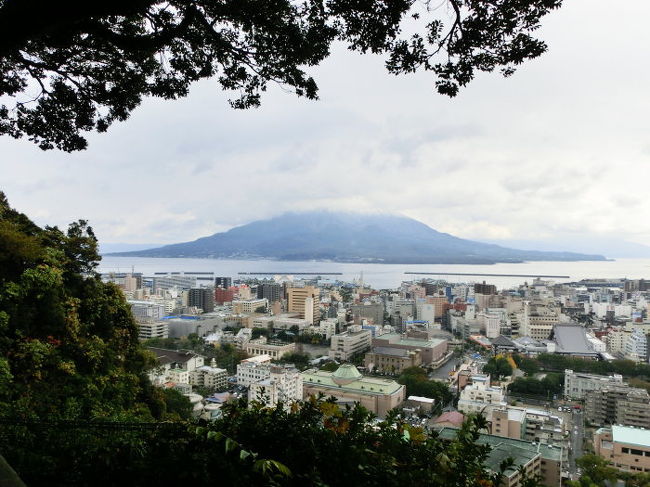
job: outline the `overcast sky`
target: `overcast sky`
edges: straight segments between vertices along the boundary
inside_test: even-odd
[[[0,186],[12,205],[42,224],[63,225],[80,218],[88,219],[102,242],[167,243],[190,240],[285,211],[318,208],[394,212],[414,217],[438,230],[473,239],[545,239],[575,236],[619,236],[634,243],[650,243],[650,94],[650,66],[648,62],[650,1],[567,0],[564,7],[544,19],[541,36],[550,46],[545,56],[524,65],[508,80],[496,74],[480,76],[456,98],[450,100],[433,92],[433,81],[425,74],[396,77],[386,73],[382,59],[338,50],[314,72],[320,87],[321,100],[312,103],[272,87],[258,110],[234,111],[227,106],[227,96],[209,81],[196,85],[188,98],[174,102],[147,100],[126,123],[114,125],[107,134],[91,135],[89,149],[79,153],[43,152],[26,140],[0,139]]]

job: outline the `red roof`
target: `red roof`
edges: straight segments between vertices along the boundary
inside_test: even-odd
[[[449,411],[451,412],[446,412],[442,414],[442,415],[435,419],[434,423],[450,423],[459,426],[461,426],[464,420],[464,416],[462,413],[455,411]]]

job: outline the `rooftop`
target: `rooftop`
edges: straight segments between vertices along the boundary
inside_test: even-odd
[[[173,363],[185,363],[194,358],[199,355],[189,351],[185,351],[169,350],[160,348],[150,347],[146,347],[151,351],[156,354],[159,361],[162,365]]]
[[[555,341],[557,344],[559,353],[564,353],[586,355],[597,355],[587,337],[585,328],[581,325],[577,324],[558,324],[553,327]]]
[[[302,373],[304,384],[317,386],[334,389],[346,390],[371,395],[393,394],[403,387],[394,380],[378,377],[362,376],[346,384],[339,385],[335,381],[333,376],[336,372],[330,372],[314,369],[310,369]]]
[[[514,461],[514,466],[504,472],[508,475],[513,474],[519,466],[526,465],[538,455],[545,459],[556,461],[561,460],[561,448],[555,447],[540,443],[534,443],[523,440],[511,439],[493,435],[481,434],[477,443],[490,446],[491,450],[486,460],[486,465],[494,471],[498,471],[501,462],[508,458],[512,458]],[[446,427],[439,431],[440,438],[450,440],[455,439],[458,429]]]
[[[641,428],[627,427],[629,426],[612,425],[612,435],[613,441],[648,448],[650,448],[650,430]]]
[[[393,356],[398,357],[406,357],[410,354],[409,350],[389,347],[373,347],[371,351],[376,354]]]
[[[398,333],[388,333],[375,338],[381,340],[388,340],[392,344],[406,345],[418,347],[434,347],[447,340],[444,339],[436,338],[431,338],[427,340],[420,339],[414,338],[406,337]]]

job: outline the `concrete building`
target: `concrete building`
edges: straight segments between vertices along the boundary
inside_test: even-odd
[[[623,384],[623,377],[619,374],[615,374],[608,376],[573,372],[571,369],[565,369],[564,396],[575,400],[580,400],[585,399],[588,392],[597,391],[616,384]]]
[[[289,330],[294,327],[297,327],[299,333],[300,333],[308,329],[310,325],[309,321],[301,318],[296,317],[296,314],[279,314],[281,315],[257,317],[253,319],[253,327],[270,328],[274,330]]]
[[[233,313],[238,314],[248,314],[255,313],[260,308],[264,308],[265,311],[268,307],[268,302],[266,298],[257,299],[237,300],[232,300]]]
[[[295,343],[288,343],[276,341],[270,341],[264,336],[249,341],[246,345],[245,350],[247,354],[252,356],[259,355],[268,355],[273,359],[279,359],[288,353],[293,353],[295,350]]]
[[[152,322],[138,322],[138,338],[144,340],[154,338],[169,338],[169,326],[167,322],[161,321],[154,321]]]
[[[227,289],[232,286],[232,278],[230,277],[224,277],[218,276],[214,278],[214,284],[215,288],[218,288]]]
[[[150,371],[149,376],[152,382],[156,385],[161,385],[167,382],[172,382],[178,384],[190,384],[190,374],[198,368],[204,366],[204,357],[192,352],[170,350],[153,347],[146,347],[156,355],[159,365],[158,367]]]
[[[490,425],[490,433],[494,435],[550,445],[561,450],[561,457],[564,462],[568,461],[569,443],[569,433],[563,418],[548,411],[529,408],[509,407],[494,409],[492,413],[492,421]]]
[[[611,424],[618,424],[635,427],[650,428],[650,396],[646,390],[629,386],[625,384],[612,384],[586,394],[585,409],[585,418],[594,425],[603,426]]]
[[[290,365],[278,366],[280,365],[268,365],[268,375],[264,378],[251,383],[249,387],[248,396],[249,402],[255,401],[260,402],[269,407],[275,407],[280,401],[288,406],[293,402],[302,400],[303,396],[303,381],[301,373],[294,367]]]
[[[625,346],[628,338],[632,333],[632,331],[621,327],[611,329],[605,338],[607,348],[607,352],[613,355],[625,355]]]
[[[370,348],[372,340],[370,331],[361,329],[360,325],[354,325],[349,327],[347,331],[331,336],[330,350],[328,354],[330,358],[340,361],[347,361],[355,354],[362,353],[366,351]]]
[[[237,289],[233,286],[226,288],[221,288],[219,287],[215,289],[215,301],[217,305],[222,305],[225,303],[230,303],[234,300]]]
[[[132,313],[136,321],[147,322],[160,320],[166,316],[165,305],[154,302],[139,300],[126,300],[131,307]]]
[[[443,358],[447,354],[448,344],[448,340],[436,338],[425,339],[411,338],[405,335],[394,333],[388,333],[373,338],[372,345],[376,347],[383,347],[403,349],[411,351],[419,350],[421,357],[422,363],[427,364],[435,363]]]
[[[266,354],[262,355],[257,355],[241,361],[237,366],[236,379],[237,377],[237,384],[245,387],[249,387],[251,383],[262,380],[268,377],[271,364],[271,357]]]
[[[386,347],[373,347],[370,352],[366,353],[364,361],[364,365],[369,370],[399,375],[405,368],[417,366],[421,365],[422,361],[419,350],[410,350],[398,348]]]
[[[257,299],[267,299],[269,303],[277,302],[282,300],[284,292],[284,289],[282,285],[278,283],[263,283],[258,285],[257,290]]]
[[[636,330],[628,336],[624,346],[625,354],[625,358],[637,362],[647,362],[647,337],[643,332]]]
[[[351,405],[357,402],[370,411],[380,417],[385,417],[386,413],[392,409],[401,405],[405,398],[405,387],[392,380],[384,378],[362,376],[353,364],[343,364],[334,372],[329,372],[313,369],[308,370],[302,373],[304,398],[306,399],[312,396],[318,396],[321,392],[327,397],[334,396],[340,406]]]
[[[535,304],[524,302],[523,311],[517,315],[519,324],[519,336],[528,336],[536,340],[547,339],[552,335],[554,325],[561,321],[560,309],[539,303]]]
[[[477,376],[472,376],[472,384],[467,385],[460,393],[457,409],[464,414],[475,413],[482,414],[490,421],[492,421],[492,414],[495,409],[502,409],[506,407],[505,396],[503,388],[490,385],[489,376]]]
[[[161,275],[155,276],[152,280],[152,286],[155,291],[176,288],[186,290],[197,287],[197,280],[195,276],[177,275],[168,274],[170,275]]]
[[[350,308],[354,322],[358,324],[364,319],[368,320],[377,325],[383,325],[384,317],[384,305],[381,303],[366,303],[364,304],[354,304],[350,306]]]
[[[338,322],[338,318],[330,318],[321,321],[318,326],[318,333],[325,336],[326,339],[330,339],[334,335],[336,334]]]
[[[650,472],[650,430],[617,425],[614,425],[609,428],[602,428],[596,431],[594,435],[594,450],[596,454],[609,461],[615,467],[623,471],[629,471],[634,473],[645,472]]]
[[[215,298],[214,293],[214,289],[210,287],[211,288],[193,288],[188,291],[188,306],[192,307],[193,306],[200,308],[203,312],[208,313],[214,311]]]
[[[303,287],[291,287],[287,289],[287,310],[291,313],[299,313],[300,317],[311,321],[311,324],[317,324],[320,320],[320,311],[319,307],[320,299],[320,294],[319,289],[313,286],[305,286]]]
[[[189,379],[191,385],[204,387],[216,390],[226,389],[228,382],[227,383],[228,373],[226,369],[219,368],[212,366],[203,365],[203,366],[198,367],[193,371],[189,373]]]
[[[494,472],[498,472],[503,461],[508,458],[513,459],[513,465],[504,471],[504,477],[500,486],[505,487],[517,487],[521,485],[522,477],[519,469],[523,469],[527,477],[539,476],[543,485],[549,487],[560,487],[561,483],[562,461],[560,450],[549,445],[485,434],[481,434],[477,440],[479,444],[488,445],[490,450],[485,463],[488,468]],[[458,429],[444,427],[439,432],[439,437],[444,440],[451,441],[457,437]]]

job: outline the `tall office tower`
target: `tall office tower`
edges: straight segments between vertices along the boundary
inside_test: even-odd
[[[311,319],[313,324],[317,324],[320,320],[320,308],[319,310],[320,296],[319,289],[313,286],[306,286],[302,287],[292,287],[287,289],[288,299],[288,312],[293,313],[299,313],[301,318],[306,319]],[[311,297],[311,301],[307,300]],[[307,316],[308,313],[312,316]]]
[[[189,290],[188,297],[188,306],[195,306],[202,309],[205,312],[210,312],[214,311],[215,298],[214,293],[214,289],[210,287],[211,288],[193,288]]]
[[[220,288],[227,289],[232,286],[232,278],[230,277],[215,277],[215,288],[222,287]]]
[[[282,300],[283,294],[283,286],[278,283],[262,283],[257,286],[257,297],[261,299],[265,298],[271,303]]]

